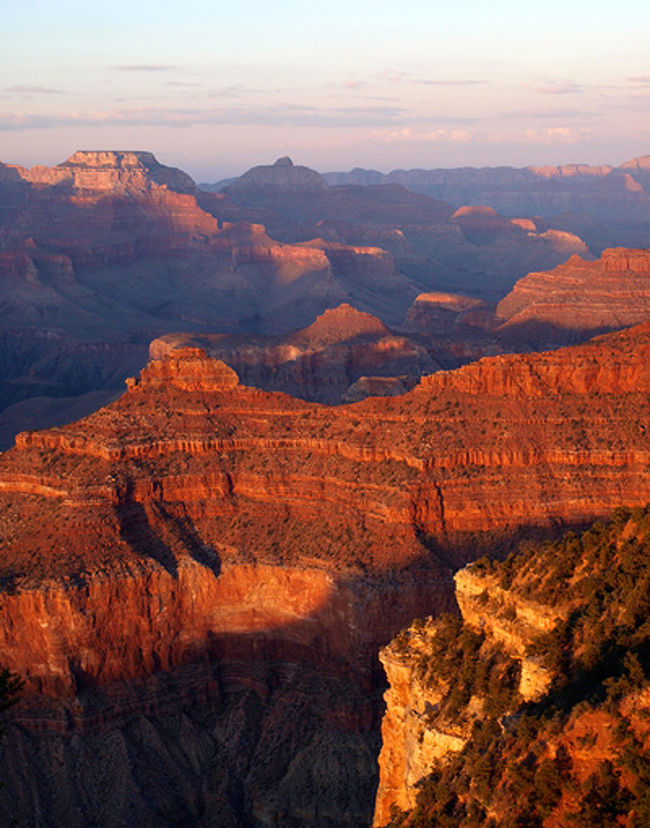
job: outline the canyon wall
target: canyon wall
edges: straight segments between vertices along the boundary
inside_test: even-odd
[[[616,509],[609,524],[596,523],[580,536],[570,533],[560,542],[531,548],[500,563],[484,559],[456,573],[456,595],[462,617],[421,618],[399,634],[380,654],[390,685],[383,722],[379,786],[373,825],[410,826],[452,823],[461,827],[535,825],[556,828],[569,824],[641,826],[647,820],[648,714],[650,677],[647,673],[647,599],[650,508]]]
[[[119,400],[75,424],[17,435],[16,447],[0,455],[1,625],[3,664],[26,678],[27,697],[14,714],[7,770],[25,796],[18,802],[5,797],[6,812],[24,821],[30,808],[40,820],[61,809],[53,824],[81,824],[64,815],[81,796],[86,818],[107,825],[87,792],[106,778],[97,762],[82,759],[93,742],[88,734],[112,734],[103,757],[109,766],[130,751],[136,758],[117,793],[120,820],[137,812],[153,826],[177,818],[210,825],[212,793],[226,786],[232,825],[368,824],[372,803],[379,675],[374,655],[410,618],[454,607],[451,570],[512,533],[578,522],[603,514],[619,503],[640,503],[650,498],[647,364],[650,330],[647,325],[551,354],[499,358],[428,378],[402,397],[372,398],[345,407],[322,406],[240,385],[235,371],[194,347],[171,348],[147,366]],[[155,757],[181,779],[184,794],[166,799],[160,768],[142,769],[143,742],[156,743]],[[297,693],[307,718],[292,730],[287,712]],[[172,748],[180,714],[186,718],[185,755]],[[339,792],[323,812],[320,791],[335,783]],[[199,737],[202,709],[196,699],[208,699],[205,739]],[[16,758],[34,751],[41,758],[28,769]],[[244,739],[246,761],[228,768]],[[350,768],[343,743],[358,757]],[[345,700],[367,698],[359,707]]]

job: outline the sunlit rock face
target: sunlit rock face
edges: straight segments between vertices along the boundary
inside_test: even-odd
[[[635,324],[647,320],[650,313],[650,251],[622,248],[606,249],[597,261],[585,261],[578,256],[573,256],[565,263],[549,271],[531,273],[516,283],[513,289],[497,306],[497,319],[501,321],[500,335],[505,339],[521,342],[559,344],[583,336],[589,331],[596,332]]]
[[[144,151],[121,151],[103,150],[101,151],[77,151],[66,161],[52,168],[42,167],[34,167],[29,170],[20,169],[21,177],[36,184],[65,184],[77,190],[91,192],[145,190],[157,185],[166,187],[178,193],[195,193],[196,187],[190,176],[177,169],[160,164],[153,153]]]
[[[549,828],[571,824],[596,824],[605,812],[604,823],[630,825],[645,820],[646,758],[650,742],[648,677],[639,666],[647,645],[647,553],[650,542],[650,506],[616,509],[607,522],[596,522],[580,535],[570,532],[556,544],[532,545],[500,563],[484,558],[455,573],[456,596],[461,615],[416,620],[379,653],[389,682],[382,728],[379,783],[373,826],[439,824],[450,818],[457,825],[535,824]]]
[[[451,569],[476,554],[476,541],[462,542],[463,531],[514,531],[517,527],[583,521],[621,502],[638,503],[650,498],[648,421],[648,325],[551,354],[501,357],[429,377],[403,396],[376,398],[341,407],[323,406],[243,386],[234,371],[196,347],[168,348],[142,372],[119,401],[70,426],[20,434],[14,448],[0,456],[0,533],[2,548],[1,635],[5,664],[25,676],[27,691],[3,759],[17,797],[5,798],[7,812],[22,820],[57,812],[56,825],[100,819],[101,798],[82,793],[104,783],[107,767],[122,766],[124,753],[134,756],[111,800],[122,821],[137,813],[161,826],[174,815],[208,825],[211,803],[226,802],[232,818],[264,825],[281,819],[362,826],[371,820],[374,795],[378,676],[375,654],[411,618],[453,607]],[[178,780],[180,794],[167,795],[159,767]],[[336,327],[326,319],[310,333],[336,337]],[[334,785],[337,792],[323,811],[322,791]],[[57,799],[44,779],[56,779]],[[70,816],[81,800],[83,817]],[[27,768],[19,757],[38,756]],[[145,764],[149,744],[155,767]],[[305,710],[299,720],[286,712]]]

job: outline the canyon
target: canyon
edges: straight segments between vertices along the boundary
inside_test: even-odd
[[[254,337],[284,336],[310,325],[324,311],[346,303],[377,317],[393,331],[431,337],[429,329],[399,331],[416,297],[433,292],[459,294],[487,303],[489,312],[520,277],[564,263],[573,253],[589,259],[593,253],[578,234],[551,228],[540,217],[503,217],[490,208],[458,208],[392,183],[385,186],[330,185],[321,174],[286,159],[248,171],[222,192],[202,190],[182,171],[162,165],[149,151],[79,151],[55,167],[0,164],[0,443],[7,448],[19,427],[43,427],[88,414],[100,403],[115,397],[125,377],[137,372],[146,362],[148,345],[152,339],[180,332]],[[445,333],[442,361],[432,354],[432,361],[446,368],[499,348],[494,343],[477,345],[472,340],[475,328],[463,328],[451,350]],[[409,369],[407,384],[365,381],[356,389],[406,387],[423,372]],[[296,392],[295,379],[288,377],[286,391]],[[310,384],[315,389],[323,376],[317,372]]]
[[[442,762],[475,761],[474,722],[486,710],[491,724],[476,744],[493,752],[491,728],[519,728],[514,702],[542,706],[561,675],[542,651],[528,651],[566,619],[566,607],[549,590],[567,574],[548,564],[541,542],[628,505],[626,536],[645,543],[638,506],[649,501],[650,314],[646,158],[614,168],[560,167],[510,171],[419,171],[399,177],[321,175],[284,157],[221,185],[205,187],[146,152],[80,151],[52,168],[0,164],[0,446],[0,661],[26,681],[20,703],[2,716],[0,809],[9,821],[27,825],[368,826],[418,823],[440,806],[430,776]],[[449,650],[449,675],[472,659],[507,697],[485,701],[434,677],[433,663]],[[503,817],[497,777],[494,796],[461,787],[453,805],[464,820]],[[593,708],[538,760],[557,759],[560,741],[581,768],[573,743],[613,713]],[[547,814],[551,828],[583,804],[564,793]],[[626,712],[646,696],[620,693],[616,708],[642,742],[640,723]],[[542,596],[520,582],[516,559],[549,588]],[[586,785],[595,766],[588,759],[573,781]],[[604,758],[615,765],[620,755],[601,739]],[[391,684],[380,737],[386,674]],[[619,770],[629,796],[637,783]],[[383,737],[378,797],[377,757]]]
[[[24,699],[8,716],[0,759],[7,785],[0,793],[3,814],[26,824],[38,819],[57,825],[187,822],[198,825],[367,825],[372,818],[382,683],[376,652],[415,616],[454,609],[453,570],[485,551],[506,548],[523,536],[547,533],[606,514],[619,503],[638,504],[650,499],[648,412],[650,325],[646,324],[578,346],[541,354],[498,356],[424,378],[410,393],[333,407],[244,386],[233,369],[185,342],[162,350],[114,402],[75,424],[18,434],[15,447],[0,456],[1,616],[3,664],[25,677]]]

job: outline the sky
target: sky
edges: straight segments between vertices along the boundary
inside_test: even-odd
[[[3,24],[0,36],[0,162],[26,165],[59,163],[78,149],[151,149],[162,163],[182,168],[199,181],[212,182],[286,155],[319,171],[346,170],[359,166],[387,171],[398,168],[560,164],[564,163],[619,164],[629,158],[650,153],[650,4],[643,2],[470,0],[392,0],[331,0],[322,3],[201,0],[112,0],[20,0],[0,0]]]

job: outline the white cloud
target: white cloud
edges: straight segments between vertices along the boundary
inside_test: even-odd
[[[398,143],[467,143],[473,141],[473,134],[466,130],[455,130],[439,129],[431,131],[419,131],[408,127],[397,130],[383,131],[374,131],[371,136],[387,144]]]

